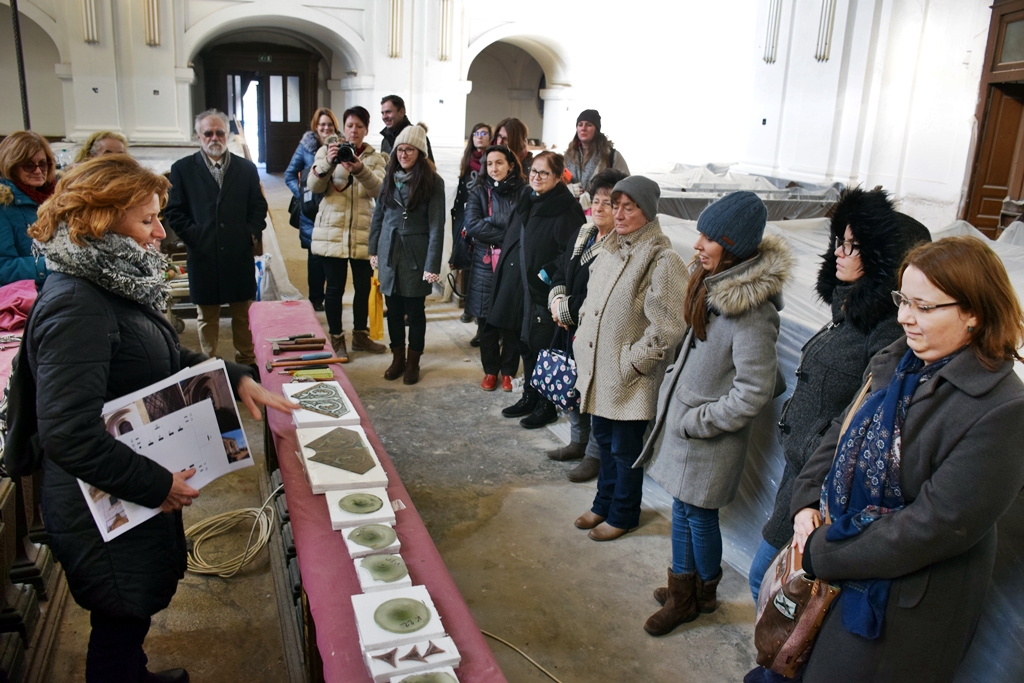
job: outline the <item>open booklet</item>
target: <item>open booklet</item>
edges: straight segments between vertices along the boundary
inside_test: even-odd
[[[187,483],[197,490],[228,472],[253,465],[224,362],[220,360],[211,360],[183,370],[164,380],[104,404],[102,416],[107,431],[118,440],[172,472],[183,471],[195,466],[196,474]],[[161,511],[119,499],[79,479],[79,484],[104,541],[109,541],[157,515]]]

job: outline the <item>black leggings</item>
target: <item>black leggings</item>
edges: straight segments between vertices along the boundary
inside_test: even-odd
[[[310,302],[322,304],[324,301],[325,277],[323,261],[324,257],[313,254],[311,250],[307,249],[307,280]]]
[[[352,308],[354,330],[368,330],[368,304],[372,271],[369,260],[327,257],[321,257],[326,278],[325,311],[330,333],[337,336],[343,333],[342,318],[342,299],[346,285],[348,266],[351,265],[353,276],[354,296]]]
[[[520,358],[517,335],[514,331],[487,324],[485,320],[478,319],[479,327],[480,349],[481,361],[485,374],[500,374],[514,378],[518,370]]]
[[[409,336],[408,349],[420,352],[424,351],[426,326],[425,305],[425,297],[406,297],[398,295],[385,296],[389,336],[392,349],[403,349],[406,343],[405,326],[405,318],[408,317]]]

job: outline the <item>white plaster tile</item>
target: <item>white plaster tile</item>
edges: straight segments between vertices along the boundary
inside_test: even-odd
[[[364,430],[358,426],[338,427],[350,430],[359,434],[374,462],[374,467],[363,474],[359,474],[310,460],[317,452],[305,446],[330,432],[336,427],[321,427],[296,430],[297,440],[301,448],[302,462],[309,483],[314,494],[321,494],[331,490],[344,490],[377,487],[388,487],[388,478],[380,463],[374,450],[369,442]]]
[[[394,525],[396,521],[395,514],[385,488],[367,488],[362,489],[339,491],[329,491],[325,493],[326,500],[333,529],[338,530],[351,528],[368,524],[378,523]],[[379,510],[366,514],[359,514],[351,513],[341,509],[338,504],[343,497],[354,493],[366,493],[374,495],[380,498],[383,504]]]
[[[293,422],[297,428],[330,427],[360,424],[360,419],[353,404],[338,382],[329,381],[319,383],[333,386],[338,390],[349,410],[346,414],[339,418],[334,418],[304,409],[300,409],[293,412]],[[318,383],[300,382],[283,384],[282,388],[285,395],[290,398],[295,394],[314,386]]]

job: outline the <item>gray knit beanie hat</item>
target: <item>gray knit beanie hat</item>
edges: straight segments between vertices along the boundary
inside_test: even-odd
[[[629,196],[644,214],[648,222],[655,220],[660,196],[660,186],[654,181],[644,176],[634,175],[625,178],[616,183],[611,194],[613,199],[620,192]]]
[[[424,155],[428,155],[428,151],[426,141],[427,137],[426,132],[423,128],[417,125],[407,127],[401,131],[394,144],[394,149],[403,144],[407,144],[417,149]]]
[[[764,204],[756,194],[748,191],[738,191],[726,195],[706,207],[699,217],[697,223],[697,230],[707,238],[716,242],[740,259],[744,259],[755,253],[762,239],[767,219],[767,210]]]

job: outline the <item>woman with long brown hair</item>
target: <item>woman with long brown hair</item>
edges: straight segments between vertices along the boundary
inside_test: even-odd
[[[522,167],[524,176],[528,178],[534,157],[528,148],[528,142],[529,133],[527,125],[517,118],[511,117],[502,120],[495,126],[493,144],[505,146],[513,152],[519,160]]]
[[[409,126],[398,135],[379,194],[372,220],[369,244],[371,266],[378,269],[381,290],[386,300],[388,325],[393,361],[384,374],[385,379],[392,380],[402,376],[405,385],[418,383],[420,375],[420,359],[424,350],[426,328],[425,299],[439,279],[442,255],[445,202],[444,183],[428,156],[426,133],[420,126]],[[406,318],[409,330],[408,355],[406,351]]]
[[[43,454],[41,499],[42,515],[53,551],[65,571],[70,590],[77,603],[90,612],[91,632],[86,659],[86,683],[135,681],[188,682],[188,673],[181,668],[154,674],[147,671],[143,645],[153,615],[168,606],[187,565],[181,510],[200,494],[187,483],[195,469],[172,473],[107,433],[101,411],[105,402],[141,389],[208,358],[179,346],[178,336],[163,313],[169,294],[158,244],[166,235],[158,218],[170,188],[168,180],[145,169],[127,155],[106,155],[81,163],[64,175],[52,200],[44,204],[30,233],[53,273],[46,280],[25,327],[23,359],[34,380],[39,444]],[[114,497],[164,512],[105,543],[82,494],[78,479]],[[259,404],[290,411],[290,402],[255,383],[247,366],[226,362],[229,378],[237,394],[256,419],[261,419]]]
[[[452,221],[452,250],[449,260],[449,269],[461,271],[462,289],[468,289],[469,272],[472,266],[472,239],[464,234],[468,202],[473,189],[483,182],[486,177],[484,151],[491,145],[492,129],[487,123],[476,123],[472,130],[460,163],[458,188],[451,211]],[[467,302],[466,309],[459,320],[464,323],[472,323],[475,316],[469,311]],[[479,343],[479,330],[474,339],[474,343]]]
[[[37,133],[29,131],[18,131],[6,137],[0,144],[0,286],[21,280],[35,280],[39,285],[47,275],[45,259],[32,254],[32,241],[27,232],[29,227],[36,221],[38,208],[53,194],[56,182],[56,165],[54,156],[47,141]]]
[[[629,176],[629,168],[624,158],[602,131],[602,122],[600,114],[597,110],[590,109],[582,111],[577,119],[576,134],[565,150],[566,166],[572,175],[572,184],[579,187],[576,195],[588,188],[594,175],[607,168],[614,168]]]
[[[717,512],[735,498],[743,469],[752,422],[776,394],[778,372],[776,347],[780,318],[782,288],[794,261],[783,237],[764,233],[768,213],[760,198],[748,191],[728,194],[707,207],[698,218],[697,257],[693,263],[683,310],[687,330],[678,359],[668,370],[661,386],[655,425],[637,465],[650,462],[647,473],[673,497],[672,564],[668,571],[668,587],[655,590],[655,598],[665,606],[647,620],[643,628],[652,635],[665,635],[682,623],[717,609],[716,589],[721,577],[722,541]]]

